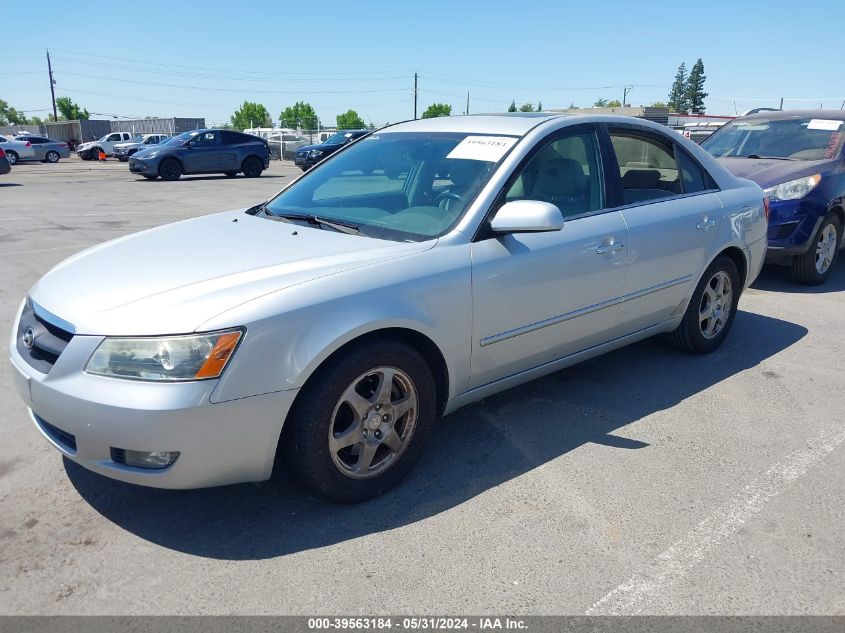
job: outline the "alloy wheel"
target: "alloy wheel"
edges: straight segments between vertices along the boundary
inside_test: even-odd
[[[56,163],[58,162],[60,158],[58,153],[54,151],[49,151],[46,155],[46,160],[50,163]]]
[[[347,476],[357,479],[368,479],[381,474],[396,462],[409,444],[416,426],[418,407],[417,389],[407,373],[395,367],[377,367],[360,375],[345,389],[335,407],[329,427],[328,443],[331,457],[336,467]]]
[[[699,322],[702,335],[707,339],[713,339],[723,330],[730,317],[732,309],[732,297],[733,293],[730,276],[725,272],[720,270],[713,275],[704,288],[699,309]]]
[[[826,273],[832,262],[835,256],[838,240],[836,228],[834,224],[828,224],[820,234],[817,242],[815,264],[816,271],[821,275]]]

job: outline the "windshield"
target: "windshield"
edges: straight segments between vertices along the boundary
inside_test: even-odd
[[[837,155],[842,144],[841,128],[845,121],[806,117],[793,118],[759,118],[731,121],[701,143],[702,147],[716,157],[778,158],[796,160],[819,160],[832,158]]]
[[[193,131],[189,132],[186,132],[170,138],[162,143],[163,145],[174,146],[181,146],[187,141],[197,135],[200,131]]]
[[[443,235],[458,221],[488,180],[501,160],[518,139],[514,137],[469,135],[462,133],[410,133],[392,132],[372,135],[351,145],[305,175],[265,205],[269,214],[315,216],[357,226],[360,234],[378,238],[409,241],[421,241]]]
[[[142,135],[136,135],[132,138],[132,142],[139,143],[143,142],[144,138],[144,136]]]

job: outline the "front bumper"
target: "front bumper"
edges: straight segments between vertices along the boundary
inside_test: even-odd
[[[108,477],[135,484],[172,489],[195,488],[265,480],[270,477],[282,424],[298,390],[282,391],[211,404],[210,398],[217,384],[216,380],[168,384],[108,378],[86,374],[82,368],[103,337],[77,335],[72,339],[47,375],[37,371],[22,358],[15,345],[11,346],[12,375],[17,391],[28,407],[36,427],[45,439],[68,458],[88,469]],[[152,451],[180,451],[180,457],[170,466],[160,470],[131,467],[115,461],[113,449]]]
[[[806,253],[811,247],[818,228],[826,216],[827,212],[826,206],[811,198],[806,198],[801,200],[775,201],[771,202],[771,213],[768,230],[768,247],[767,262],[772,263],[777,262],[789,257]]]
[[[158,164],[150,161],[139,160],[130,158],[129,163],[129,168],[130,172],[140,174],[158,174]]]
[[[309,157],[306,155],[302,155],[296,154],[294,157],[294,164],[299,167],[303,169],[307,169],[311,167],[316,164],[317,160]]]

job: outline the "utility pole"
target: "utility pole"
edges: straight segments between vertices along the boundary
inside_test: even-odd
[[[468,91],[467,95],[466,110],[465,114],[469,115],[469,106],[470,94]]]
[[[54,121],[58,121],[54,84],[55,86],[55,81],[53,78],[51,63],[49,52],[47,49],[48,73],[49,77],[52,100],[53,111],[54,117]]]
[[[418,75],[415,71],[414,76],[414,119],[417,120],[417,111],[418,89]]]
[[[626,107],[627,103],[627,94],[628,94],[633,90],[634,86],[632,85],[630,86],[626,84],[623,89],[623,94],[622,107]]]
[[[784,100],[782,96],[780,99],[780,104],[779,109],[782,110],[783,110],[783,102]]]

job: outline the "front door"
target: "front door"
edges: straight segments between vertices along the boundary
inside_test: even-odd
[[[623,291],[626,269],[627,228],[619,211],[607,211],[598,141],[593,126],[584,125],[564,128],[540,143],[517,170],[499,203],[522,199],[547,201],[558,206],[564,217],[564,228],[559,231],[498,236],[483,234],[472,246],[473,319],[471,389],[552,361],[607,341],[616,336],[619,313],[618,300]]]
[[[203,132],[195,136],[191,142],[191,148],[184,152],[184,161],[187,173],[193,173],[212,172],[219,171],[220,167],[220,145],[221,139],[219,130]]]

